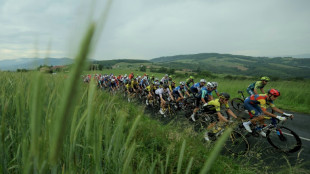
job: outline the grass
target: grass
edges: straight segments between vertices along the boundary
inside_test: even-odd
[[[76,89],[74,103],[67,116],[66,121],[59,123],[59,110],[65,95],[62,87],[67,79],[62,75],[58,75],[19,73],[1,73],[0,79],[5,82],[1,87],[0,101],[1,111],[1,151],[1,173],[132,173],[199,173],[212,148],[203,143],[201,135],[193,131],[190,126],[185,129],[174,125],[163,125],[156,120],[152,119],[143,113],[144,107],[129,103],[117,96],[112,96],[96,89],[91,85],[82,84],[81,78],[76,85],[81,86]],[[252,172],[243,166],[232,168],[212,165],[211,171],[218,173],[225,171],[236,173]],[[219,164],[228,164],[232,166],[239,166],[231,158],[222,156],[219,160],[213,160]],[[61,140],[54,134],[61,132]],[[8,77],[13,83],[9,83]],[[61,129],[61,131],[54,130]]]
[[[2,173],[127,173],[208,173],[258,173],[260,168],[252,167],[246,160],[236,161],[233,157],[218,155],[229,132],[225,133],[215,145],[206,145],[202,140],[202,135],[193,131],[191,126],[183,127],[169,124],[164,126],[156,120],[151,119],[143,113],[144,108],[131,103],[117,96],[113,96],[96,89],[94,83],[87,85],[82,83],[81,75],[85,66],[86,59],[93,49],[95,42],[92,37],[97,35],[104,25],[104,22],[99,24],[98,31],[95,23],[91,23],[82,41],[73,67],[68,75],[61,74],[55,75],[35,73],[16,73],[0,72],[0,79],[2,83],[0,87],[0,169]],[[107,13],[103,13],[103,18],[106,19]]]

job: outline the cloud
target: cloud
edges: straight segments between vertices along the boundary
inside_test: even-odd
[[[274,56],[310,53],[310,33],[309,12],[310,1],[306,0],[295,1],[285,0],[268,1],[240,0],[236,1],[224,0],[219,1],[211,0],[176,0],[172,1],[160,0],[114,0],[112,6],[108,20],[96,48],[93,58],[98,59],[134,58],[144,59],[170,55],[209,52],[240,54],[256,56]],[[89,14],[93,12],[98,17],[102,12],[106,1],[99,1],[91,8],[92,4],[88,1],[60,0],[45,0],[41,1],[33,0],[22,1],[12,0],[5,0],[0,11],[0,21],[3,25],[0,30],[1,47],[7,49],[21,48],[23,44],[28,48],[36,43],[39,50],[44,50],[50,42],[53,51],[55,49],[55,55],[62,57],[69,56],[71,51],[78,46],[78,42],[87,22]],[[22,52],[22,48],[18,53],[12,54],[7,53],[6,57],[13,57]],[[4,56],[2,52],[0,59]]]

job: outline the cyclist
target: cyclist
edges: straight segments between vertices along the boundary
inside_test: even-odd
[[[220,93],[218,99],[215,99],[208,102],[208,103],[204,105],[204,109],[211,112],[216,113],[217,117],[216,118],[212,118],[211,116],[211,123],[207,128],[207,130],[204,137],[206,141],[209,141],[209,135],[212,136],[212,135],[211,131],[209,134],[209,130],[211,130],[215,125],[217,121],[221,122],[219,123],[228,122],[227,118],[226,118],[221,114],[220,109],[221,111],[221,106],[225,106],[226,110],[228,114],[236,119],[237,119],[237,117],[232,111],[229,107],[228,100],[229,102],[230,96],[228,93]]]
[[[180,85],[173,90],[173,96],[175,97],[176,101],[176,102],[180,102],[179,101],[184,99],[184,95],[182,94],[187,94],[185,95],[189,96],[189,94],[186,89],[185,84],[185,82],[180,82]]]
[[[219,92],[217,91],[218,83],[216,82],[211,82],[213,85],[213,90],[211,91],[214,91],[219,98]]]
[[[149,101],[152,100],[153,100],[153,96],[155,93],[156,87],[152,82],[150,85],[146,87],[146,91],[148,92],[146,103],[148,105],[149,105]]]
[[[193,85],[190,89],[191,91],[194,95],[199,92],[206,83],[206,80],[205,79],[201,79],[200,82],[197,83]]]
[[[169,75],[168,80],[168,84],[170,84],[171,85],[173,81],[174,83],[176,82],[172,80],[172,75]]]
[[[208,98],[207,100],[209,101],[213,100],[212,92],[214,88],[214,84],[212,82],[208,82],[206,85],[206,87],[203,87],[206,89]]]
[[[190,89],[191,82],[194,86],[195,82],[194,84],[194,78],[195,77],[191,76],[187,79],[186,78],[185,87],[188,89]],[[189,92],[190,92],[190,91],[189,90]]]
[[[207,104],[208,98],[209,98],[207,94],[208,93],[206,88],[204,87],[203,87],[196,96],[196,107],[193,111],[193,115],[192,113],[191,118],[194,121],[196,121],[195,116],[196,113],[199,109],[201,103],[201,101],[203,105]]]
[[[261,77],[260,81],[257,81],[253,83],[248,86],[247,91],[249,95],[254,95],[258,94],[258,91],[257,91],[259,88],[263,95],[264,93],[265,95],[265,92],[263,88],[265,87],[270,80],[270,78],[266,76],[262,76],[264,77]]]
[[[109,84],[110,89],[111,93],[112,91],[116,91],[117,85],[116,80],[113,78],[112,78],[110,83]]]
[[[172,93],[176,86],[175,85],[175,81],[172,81],[170,85],[169,84],[169,89],[171,92]]]
[[[131,81],[131,87],[133,90],[133,92],[137,92],[139,88],[138,86],[138,82],[137,78],[133,78]]]
[[[262,126],[264,123],[264,119],[265,119],[264,115],[276,118],[280,120],[284,120],[287,118],[280,116],[276,115],[267,111],[267,106],[271,107],[273,111],[277,112],[283,115],[293,117],[293,115],[291,114],[286,113],[276,107],[273,102],[274,101],[280,96],[280,92],[278,90],[274,89],[270,89],[267,94],[263,94],[251,95],[252,96],[246,98],[244,102],[245,109],[249,110],[249,114],[254,116],[256,117],[250,120],[251,121],[243,122],[243,125],[247,131],[251,133],[252,131],[250,127],[251,123],[255,125],[258,121]],[[266,134],[262,131],[261,130],[260,134],[266,138]]]
[[[165,75],[161,80],[160,82],[163,84],[168,84],[169,79],[168,74],[165,74]]]
[[[170,100],[174,100],[174,99],[170,92],[169,88],[167,84],[164,84],[163,87],[158,88],[155,92],[155,94],[159,96],[160,106],[161,106],[159,111],[160,113],[160,114],[164,115],[165,106],[166,102],[166,99],[167,101],[169,96],[172,99]]]

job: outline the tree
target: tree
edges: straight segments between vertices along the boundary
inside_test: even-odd
[[[142,65],[141,65],[139,70],[142,72],[146,72],[146,66]]]

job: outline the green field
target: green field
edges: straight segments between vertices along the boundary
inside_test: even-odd
[[[86,60],[89,56],[93,41],[93,36],[96,31],[96,24],[90,24],[81,44],[73,66],[68,74],[60,73],[55,75],[36,72],[20,73],[12,72],[0,72],[0,155],[0,173],[121,173],[125,174],[138,173],[249,173],[269,172],[292,173],[309,172],[298,165],[289,164],[285,162],[278,165],[276,169],[260,160],[259,155],[238,157],[227,154],[220,154],[223,145],[229,134],[229,128],[215,144],[206,144],[203,140],[203,135],[194,131],[191,125],[184,123],[180,125],[176,122],[164,125],[156,119],[151,119],[150,115],[144,114],[143,104],[129,103],[118,95],[112,96],[96,88],[96,83],[84,84],[81,75],[94,72],[85,72],[86,66]],[[288,106],[292,104],[290,95],[306,96],[299,85],[279,82],[279,84],[273,83],[281,90],[290,92],[294,94],[283,95],[283,101],[289,101],[278,104]],[[231,81],[220,79],[213,79],[220,84],[219,91],[228,91],[232,94],[248,85],[249,81]],[[116,69],[100,73],[129,74],[129,71]],[[254,165],[250,163],[252,158],[258,159]],[[308,88],[310,83],[306,83],[302,88]],[[306,99],[303,104],[309,103],[309,99]],[[159,77],[164,74],[154,74]]]

